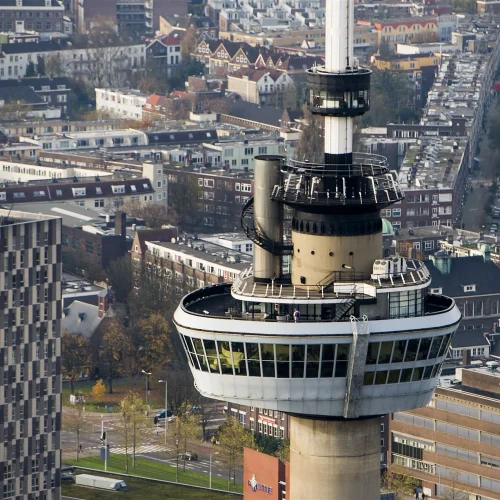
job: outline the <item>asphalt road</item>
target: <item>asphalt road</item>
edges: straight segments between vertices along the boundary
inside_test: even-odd
[[[146,437],[136,455],[174,466],[176,465],[176,453],[173,445],[167,445],[167,455],[162,443],[164,434],[164,422],[150,430],[150,437]],[[217,448],[207,443],[192,445],[190,451],[198,453],[198,460],[192,461],[186,461],[186,470],[208,475],[210,474],[210,454],[212,454],[212,477],[227,479],[227,471],[218,460],[217,453]],[[101,428],[101,419],[99,413],[91,416],[91,424],[86,428],[85,432],[81,432],[79,441],[82,446],[82,457],[98,455],[100,446]],[[118,435],[120,424],[117,417],[112,414],[104,414],[103,419],[107,435],[107,442],[110,446],[111,453],[123,453]],[[226,419],[222,413],[222,407],[217,406],[204,410],[207,421],[205,438],[209,439],[212,430],[216,430]],[[76,452],[77,440],[75,432],[65,429],[63,424],[61,436],[64,463],[64,456],[73,458]],[[242,483],[243,479],[242,470],[236,473],[236,482]],[[64,407],[63,411],[71,411]]]

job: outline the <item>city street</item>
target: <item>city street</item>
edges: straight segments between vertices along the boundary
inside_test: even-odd
[[[173,441],[169,438],[166,448],[164,442],[164,421],[148,431],[150,435],[145,437],[136,451],[136,456],[150,459],[176,467],[176,450]],[[198,453],[198,459],[193,461],[186,461],[186,470],[210,476],[210,455],[212,455],[212,477],[227,479],[228,472],[223,466],[217,456],[217,447],[207,442],[199,442],[188,446],[188,451]],[[84,431],[80,433],[80,443],[83,449],[79,457],[94,456],[99,455],[101,432],[101,415],[97,413],[88,413],[88,419],[89,423]],[[103,414],[102,418],[106,432],[111,454],[124,454],[125,450],[119,434],[120,430],[119,414]],[[206,431],[206,440],[210,437],[211,431],[215,431],[225,420],[221,404],[216,404],[212,407],[205,409],[205,416],[207,420]],[[77,441],[75,432],[65,429],[63,424],[61,436],[63,455],[63,464],[65,458],[74,459],[76,455]],[[242,483],[243,479],[242,471],[238,471],[236,475],[236,483]],[[73,408],[63,407],[63,413],[72,412]],[[183,462],[179,459],[179,468],[183,468]],[[155,414],[154,410],[150,416],[151,420]],[[179,454],[184,450],[180,448]],[[132,453],[130,447],[128,452]]]

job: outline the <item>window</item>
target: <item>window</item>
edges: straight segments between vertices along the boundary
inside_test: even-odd
[[[258,150],[258,154],[261,155],[267,154],[267,149],[269,148],[265,147],[259,147]]]
[[[400,217],[401,215],[401,209],[399,208],[396,208],[392,209],[392,216],[395,217]]]
[[[95,208],[100,208],[104,207],[104,199],[96,199],[95,201],[94,199],[94,204]]]
[[[476,285],[474,284],[470,284],[472,285],[464,285],[463,288],[464,292],[475,292],[476,290]]]
[[[86,194],[86,188],[72,188],[73,196],[77,197],[78,196],[85,196]]]
[[[125,193],[125,185],[120,185],[116,186],[112,186],[112,190],[114,194]]]

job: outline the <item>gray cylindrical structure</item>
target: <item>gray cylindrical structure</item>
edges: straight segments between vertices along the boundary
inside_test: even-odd
[[[308,418],[290,416],[290,485],[287,485],[287,499],[292,500],[356,500],[380,500],[380,417],[355,420]]]
[[[254,215],[255,227],[259,234],[271,242],[281,244],[283,239],[283,205],[270,199],[275,186],[281,184],[281,176],[280,165],[283,157],[275,156],[256,156],[254,164]],[[281,257],[259,246],[254,245],[254,279],[262,281],[269,281],[274,278],[279,278],[281,273]]]

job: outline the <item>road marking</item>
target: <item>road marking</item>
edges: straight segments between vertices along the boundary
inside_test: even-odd
[[[171,451],[173,450],[167,449],[163,446],[159,445],[145,445],[141,446],[137,446],[135,451],[136,455],[139,454],[143,454],[160,452]],[[125,454],[127,448],[123,447],[111,447],[109,452],[116,454]],[[130,445],[127,450],[127,454],[133,454],[133,449]]]

